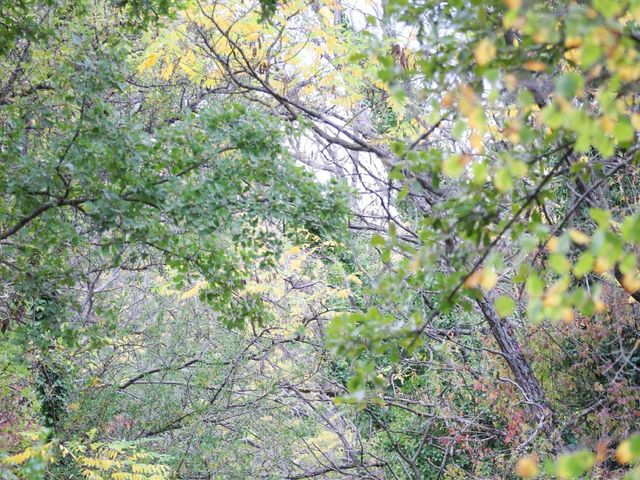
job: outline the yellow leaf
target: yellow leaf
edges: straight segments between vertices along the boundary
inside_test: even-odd
[[[572,308],[566,307],[567,308],[563,308],[560,315],[563,321],[568,324],[573,323],[573,322],[575,318],[574,313]]]
[[[169,61],[161,72],[160,75],[162,79],[167,80],[170,78],[173,73],[174,69],[174,63]]]
[[[454,101],[454,97],[452,93],[450,92],[445,92],[445,93],[442,98],[441,102],[441,106],[444,108],[448,108],[453,105]]]
[[[338,291],[334,294],[339,298],[344,299],[348,298],[351,293],[350,289],[343,289]]]
[[[584,233],[580,231],[575,229],[571,229],[570,231],[569,229],[569,236],[572,241],[577,244],[582,245],[586,245],[590,243],[590,237]]]
[[[621,283],[624,288],[628,293],[632,294],[640,290],[640,279],[637,277],[628,274],[623,276]]]
[[[559,294],[550,292],[544,297],[543,302],[543,306],[553,308],[558,307],[561,303],[561,297]]]
[[[523,67],[527,70],[534,72],[541,72],[545,70],[546,70],[546,65],[543,63],[536,61],[528,61],[523,64]]]
[[[514,92],[517,88],[518,84],[518,80],[516,76],[512,74],[506,74],[504,78],[504,82],[506,87],[509,92]]]
[[[616,122],[611,117],[607,116],[604,116],[600,117],[600,127],[601,125],[603,131],[608,134],[612,134],[614,130],[614,127]]]
[[[334,16],[332,12],[326,7],[322,7],[318,10],[324,22],[328,25],[333,25],[334,21]]]
[[[565,47],[570,49],[581,46],[583,41],[582,37],[567,37],[565,40]]]
[[[611,261],[605,257],[597,257],[594,264],[594,269],[593,269],[595,273],[602,274],[607,272],[612,269],[613,265]]]
[[[497,275],[494,269],[483,269],[482,277],[480,281],[480,285],[485,291],[489,291],[496,285],[497,281]]]
[[[600,314],[605,312],[606,310],[606,304],[601,300],[596,300],[594,303],[594,309],[597,314]]]
[[[538,458],[535,454],[533,455],[528,455],[521,458],[517,461],[515,469],[515,474],[523,478],[531,478],[537,475],[539,469],[538,462]]]
[[[218,82],[217,78],[216,78],[212,76],[208,76],[202,83],[202,84],[204,87],[213,88]]]
[[[476,152],[481,153],[484,151],[484,147],[482,137],[476,132],[475,132],[471,134],[470,139],[470,145]]]
[[[633,457],[631,449],[631,444],[629,440],[625,440],[618,446],[615,453],[616,459],[620,464],[625,464],[631,462]]]
[[[21,465],[35,454],[35,452],[32,448],[28,447],[23,452],[10,456],[6,457],[2,459],[3,463],[10,465]]]
[[[474,50],[474,56],[478,65],[483,66],[489,63],[495,58],[496,54],[496,48],[492,41],[486,38],[479,42]]]
[[[140,73],[154,66],[156,63],[158,59],[158,54],[156,53],[150,53],[143,62],[139,65],[138,70]]]
[[[202,288],[207,285],[207,281],[201,280],[196,283],[192,288],[185,292],[181,294],[179,298],[182,300],[188,299],[193,297],[197,295]]]
[[[467,278],[464,282],[464,286],[467,288],[474,288],[478,286],[482,278],[483,274],[483,271],[484,270],[480,269],[475,271],[470,275]]]
[[[513,10],[517,10],[521,7],[522,3],[522,0],[504,0],[505,5],[510,9]]]

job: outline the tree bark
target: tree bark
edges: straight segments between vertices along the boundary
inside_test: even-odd
[[[548,435],[557,427],[554,413],[547,402],[545,392],[535,375],[528,360],[524,356],[519,341],[512,330],[498,315],[491,300],[486,294],[476,301],[482,313],[490,328],[492,334],[512,373],[517,384],[525,397],[530,412],[536,416],[543,425],[544,430]]]

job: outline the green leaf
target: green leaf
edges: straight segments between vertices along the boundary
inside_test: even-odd
[[[451,178],[458,178],[464,173],[464,169],[467,162],[467,158],[465,156],[458,154],[447,157],[442,164],[442,170],[443,174]]]
[[[582,76],[572,72],[573,73],[568,73],[556,79],[555,84],[557,92],[565,98],[569,100],[573,99],[578,91],[582,88],[583,84],[583,80]]]
[[[640,244],[640,215],[636,214],[626,217],[622,224],[621,230],[621,234],[624,241]]]
[[[604,16],[608,18],[614,17],[624,9],[626,4],[626,0],[594,0],[593,5],[596,10]]]
[[[559,456],[556,462],[557,474],[562,480],[567,480],[577,478],[582,475],[594,465],[594,454],[586,449],[568,454],[564,454]]]
[[[497,190],[503,193],[510,191],[514,186],[512,177],[507,167],[499,169],[494,178],[494,184]]]
[[[495,304],[496,311],[501,318],[504,318],[510,315],[515,309],[516,303],[513,298],[507,295],[502,295],[496,299]]]
[[[629,142],[633,140],[635,135],[635,131],[628,118],[621,118],[614,127],[614,135],[616,139],[619,143],[625,143]]]
[[[527,279],[526,284],[526,289],[530,296],[536,298],[542,296],[544,291],[545,283],[541,277],[535,273],[532,272]]]
[[[611,212],[607,210],[598,209],[594,208],[589,209],[589,214],[594,221],[598,224],[599,228],[606,229],[609,225],[611,221]]]
[[[366,60],[368,57],[368,55],[364,53],[355,52],[357,53],[352,53],[348,58],[348,62],[356,64],[363,60]]]
[[[373,235],[370,241],[370,245],[373,247],[384,247],[386,244],[386,240],[381,235],[377,234]]]
[[[564,255],[557,253],[555,253],[549,256],[549,266],[556,272],[561,274],[569,272],[571,268],[571,265],[568,259]]]
[[[408,185],[404,185],[402,189],[398,192],[397,196],[397,200],[400,202],[404,200],[408,195],[410,190]]]
[[[472,181],[474,185],[478,186],[482,185],[487,181],[488,173],[488,165],[484,162],[480,161],[478,162],[474,162],[472,166],[472,172],[473,176]]]
[[[577,278],[581,278],[592,271],[594,266],[595,259],[592,253],[587,251],[582,254],[579,258],[574,267],[574,273]]]

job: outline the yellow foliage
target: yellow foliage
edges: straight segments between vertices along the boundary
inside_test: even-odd
[[[534,72],[541,72],[545,70],[546,70],[547,66],[543,63],[538,61],[528,61],[523,64],[523,67],[527,70]]]
[[[30,458],[36,455],[35,450],[29,447],[22,452],[11,456],[6,457],[2,459],[3,463],[10,465],[20,465],[26,462]]]
[[[482,269],[479,269],[470,274],[465,280],[463,285],[467,288],[474,288],[478,286],[482,277],[483,273]]]
[[[515,474],[523,478],[531,478],[536,476],[539,470],[538,459],[537,455],[528,455],[521,458],[517,461],[515,469]]]
[[[490,290],[496,285],[497,281],[497,275],[494,269],[482,269],[482,276],[479,282],[480,286],[486,291]]]
[[[493,42],[486,38],[480,41],[477,45],[474,50],[474,56],[476,61],[479,65],[483,66],[491,62],[495,58],[496,54],[496,48]]]
[[[632,294],[640,290],[640,278],[628,274],[623,276],[621,283],[624,288],[628,293]]]
[[[167,62],[160,74],[160,77],[165,80],[167,80],[170,78],[174,71],[174,63],[172,62]]]
[[[137,71],[141,73],[148,69],[153,67],[157,62],[159,57],[158,53],[150,53],[146,58],[139,66]]]
[[[348,298],[351,293],[351,290],[349,289],[343,289],[336,291],[335,296],[341,299],[345,299]]]
[[[616,459],[620,464],[626,464],[631,462],[633,458],[631,447],[631,443],[628,439],[618,445],[615,453]]]
[[[569,236],[572,241],[577,244],[581,245],[585,245],[589,243],[590,243],[590,237],[584,233],[580,231],[575,229],[571,229],[570,231],[569,229]]]
[[[207,281],[201,280],[197,282],[196,283],[192,288],[181,294],[179,298],[182,300],[189,299],[195,297],[199,293],[202,288],[208,285]]]
[[[504,0],[505,5],[510,9],[513,10],[517,10],[521,7],[522,1],[523,0]]]

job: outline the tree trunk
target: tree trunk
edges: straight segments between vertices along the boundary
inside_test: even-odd
[[[535,415],[543,425],[544,430],[549,436],[557,426],[555,416],[546,400],[545,392],[536,377],[529,362],[525,357],[517,338],[512,330],[498,315],[491,300],[486,294],[476,301],[489,326],[492,334],[512,373],[517,384],[522,391],[531,413]]]

